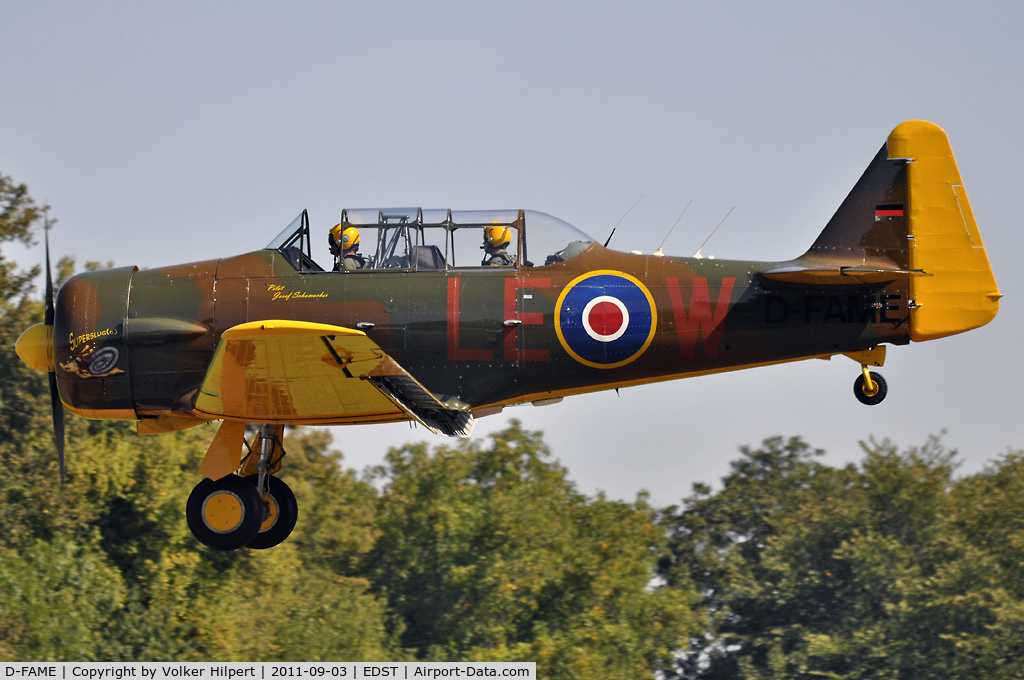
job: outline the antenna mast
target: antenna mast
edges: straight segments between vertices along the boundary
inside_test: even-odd
[[[655,256],[661,257],[665,255],[662,250],[664,244],[668,239],[692,203],[691,199],[687,204],[659,246],[657,250],[652,253]]]
[[[701,253],[702,248],[706,245],[717,231],[731,214],[735,208],[735,206],[733,206],[709,235],[697,250],[693,257],[697,259],[701,259],[704,257]]]
[[[609,243],[617,228],[629,213],[642,199],[645,196],[642,194],[627,211],[626,211],[613,228],[604,244],[604,247],[607,247]]]

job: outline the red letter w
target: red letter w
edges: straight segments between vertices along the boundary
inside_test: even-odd
[[[698,336],[702,343],[705,357],[712,358],[717,356],[721,340],[722,324],[730,306],[732,290],[735,282],[735,277],[723,278],[716,305],[712,314],[707,278],[701,277],[694,277],[689,312],[684,306],[678,278],[668,277],[666,281],[674,315],[681,356],[686,357],[694,357]]]

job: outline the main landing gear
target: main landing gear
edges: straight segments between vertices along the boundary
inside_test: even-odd
[[[264,549],[278,545],[289,536],[297,521],[297,502],[290,488],[273,474],[279,471],[285,451],[282,446],[283,426],[264,425],[254,439],[248,455],[241,463],[240,474],[235,474],[244,441],[244,423],[224,423],[199,471],[208,476],[194,488],[186,504],[186,518],[189,527],[196,539],[215,550],[229,551],[244,547]],[[229,472],[216,479],[211,479],[233,462],[233,467],[226,468]]]

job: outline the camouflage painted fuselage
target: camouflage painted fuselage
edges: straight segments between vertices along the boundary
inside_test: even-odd
[[[223,331],[244,322],[279,319],[309,321],[361,329],[442,401],[462,404],[482,413],[503,405],[755,365],[859,351],[884,343],[908,343],[907,285],[903,282],[812,286],[773,280],[757,274],[770,264],[631,255],[593,245],[571,261],[540,267],[430,271],[371,271],[299,273],[279,251],[267,250],[220,260],[141,271],[125,268],[76,276],[60,289],[55,326],[58,379],[65,401],[87,416],[136,418],[148,414],[189,413]],[[591,309],[591,332],[602,338],[624,330],[616,340],[597,343],[568,319],[574,291],[588,301],[602,296],[622,300],[630,323],[623,324],[621,307],[607,301],[603,317]],[[89,363],[100,349],[106,350],[107,364]]]

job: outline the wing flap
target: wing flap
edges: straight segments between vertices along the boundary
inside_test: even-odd
[[[264,423],[325,424],[367,423],[414,419],[435,433],[467,437],[472,427],[472,416],[467,412],[445,406],[362,331],[328,324],[281,320],[242,323],[223,333],[195,402],[196,410],[213,417]]]
[[[474,419],[471,412],[447,408],[440,402],[416,380],[395,363],[394,365],[400,371],[388,375],[368,378],[381,392],[388,395],[419,422],[434,433],[467,438],[471,433],[474,425]]]

